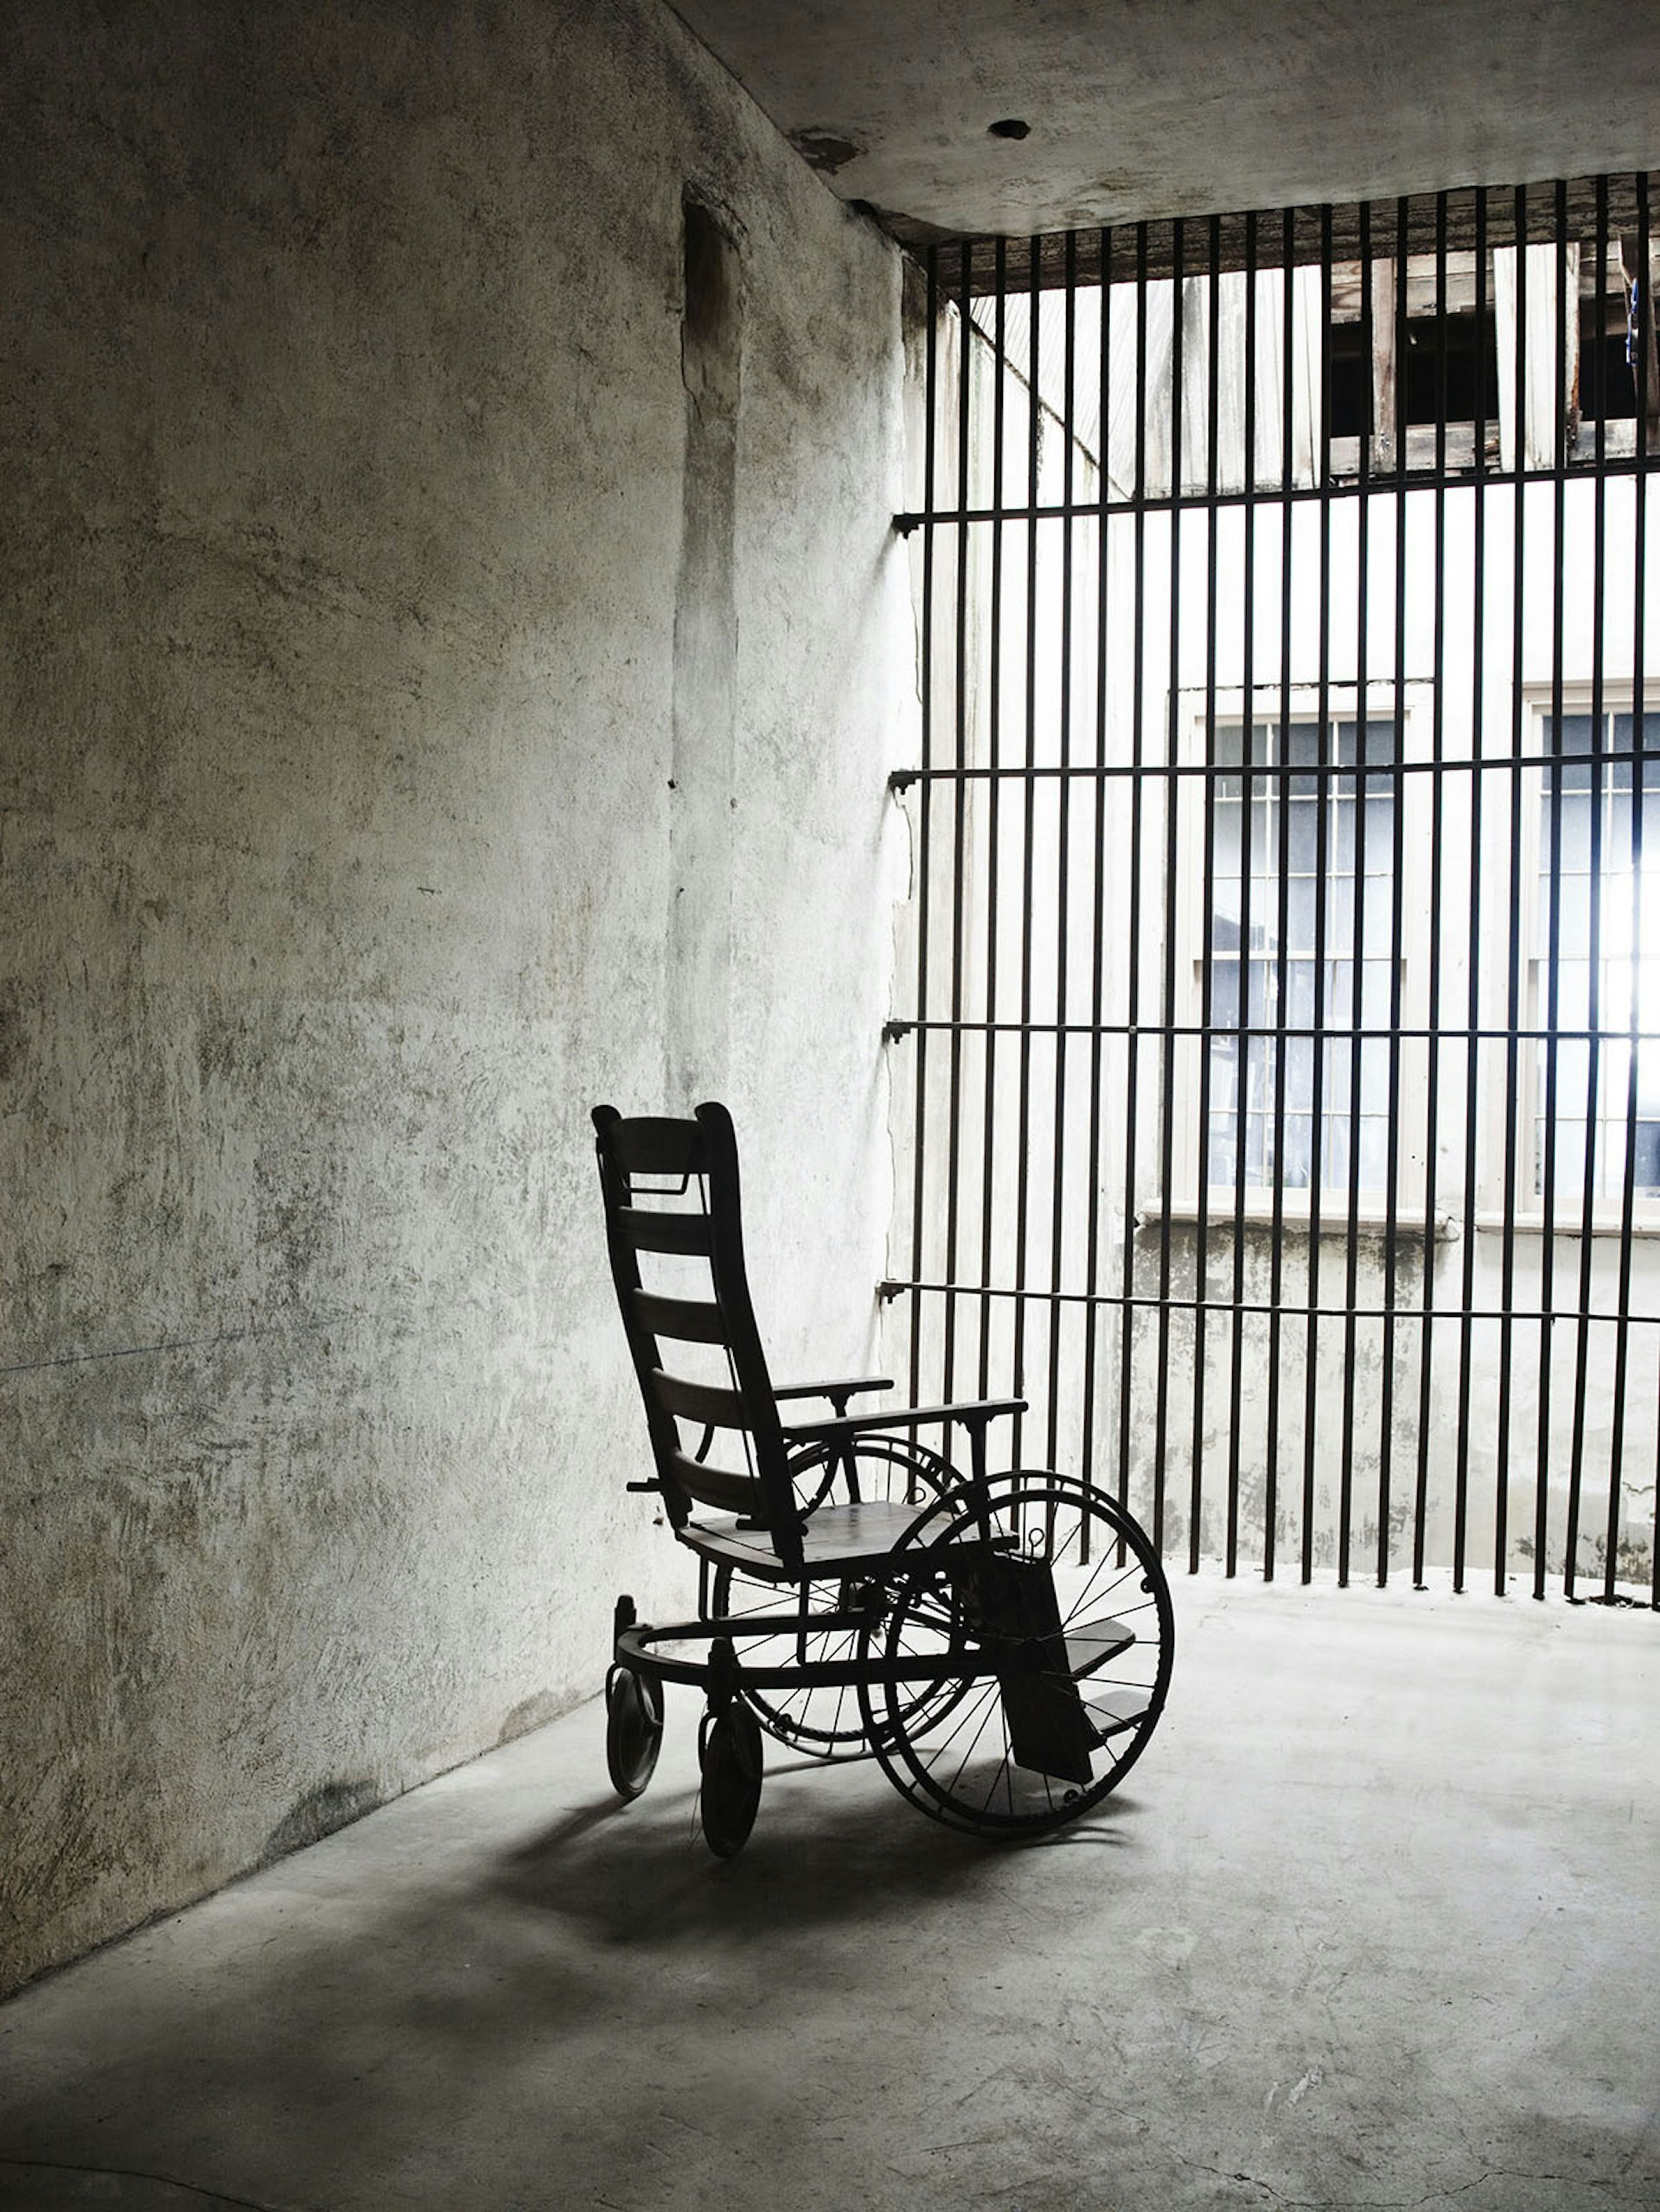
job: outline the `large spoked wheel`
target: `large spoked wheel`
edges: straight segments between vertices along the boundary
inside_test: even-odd
[[[608,1676],[605,1692],[607,1710],[606,1755],[610,1778],[619,1794],[629,1800],[639,1796],[648,1786],[657,1763],[663,1735],[663,1710],[661,1685],[622,1666],[614,1666]]]
[[[914,1505],[920,1516],[942,1497],[955,1477],[950,1464],[932,1450],[899,1437],[872,1434],[857,1440],[850,1454],[826,1446],[811,1447],[791,1467],[797,1496],[803,1512],[856,1499]],[[871,1748],[858,1691],[852,1685],[759,1690],[744,1684],[739,1692],[767,1734],[793,1751],[827,1761],[867,1756]],[[722,1565],[712,1585],[712,1610],[717,1617],[738,1619],[791,1611],[797,1600],[793,1586],[757,1581]],[[740,1653],[746,1666],[777,1666],[798,1663],[802,1655],[793,1633],[743,1638]],[[856,1627],[809,1633],[804,1654],[809,1663],[851,1663],[858,1654],[860,1631]],[[815,1611],[854,1611],[877,1600],[878,1594],[851,1583],[819,1583],[810,1590]]]
[[[716,1857],[733,1857],[750,1835],[758,1806],[763,1777],[763,1746],[760,1728],[746,1706],[735,1698],[719,1715],[706,1715],[700,1728],[701,1819],[705,1840]]]
[[[963,1490],[945,1499],[917,1537],[916,1562],[896,1575],[885,1608],[862,1633],[860,1698],[869,1739],[889,1779],[917,1809],[950,1826],[980,1836],[1018,1842],[1079,1819],[1119,1783],[1145,1748],[1165,1706],[1173,1654],[1173,1619],[1166,1576],[1148,1538],[1133,1518],[1108,1497],[1053,1474],[1017,1473],[993,1480],[986,1528]],[[959,1695],[935,1705],[900,1677],[906,1664],[961,1664]],[[962,1545],[988,1533],[1003,1544],[963,1551]]]

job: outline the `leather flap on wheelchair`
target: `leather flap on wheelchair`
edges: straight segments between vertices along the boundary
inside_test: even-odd
[[[1024,1768],[1081,1787],[1093,1780],[1090,1754],[1101,1739],[1072,1678],[1051,1569],[1046,1559],[982,1551],[954,1568],[953,1578],[968,1627],[984,1638],[997,1674],[1013,1762]]]

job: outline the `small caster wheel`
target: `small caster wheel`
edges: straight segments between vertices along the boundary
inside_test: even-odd
[[[760,1800],[763,1769],[762,1733],[755,1717],[746,1705],[735,1699],[718,1716],[706,1716],[700,1732],[701,1817],[706,1842],[717,1857],[730,1858],[740,1850],[750,1833]]]
[[[607,1709],[606,1754],[609,1775],[618,1793],[628,1800],[639,1796],[648,1786],[656,1766],[663,1735],[661,1686],[627,1668],[614,1666],[608,1674],[605,1691]]]

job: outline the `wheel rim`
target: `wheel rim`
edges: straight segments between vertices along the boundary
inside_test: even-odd
[[[657,1762],[664,1730],[660,1686],[625,1669],[616,1669],[607,1691],[607,1763],[612,1784],[625,1799],[637,1797],[648,1786]]]
[[[854,1686],[758,1691],[743,1684],[739,1692],[765,1732],[791,1749],[826,1761],[865,1757],[872,1753],[868,1721]],[[861,1440],[854,1455],[861,1496],[898,1499],[914,1492],[919,1513],[944,1493],[951,1474],[948,1464],[927,1448],[897,1438],[873,1436]],[[758,1582],[722,1565],[711,1591],[714,1615],[738,1620],[781,1609],[786,1586]],[[831,1499],[844,1485],[829,1447],[816,1447],[798,1459],[791,1470],[798,1499],[806,1510]],[[810,1662],[852,1663],[860,1650],[861,1631],[851,1628],[808,1635],[805,1654]],[[743,1639],[742,1655],[754,1665],[789,1664],[798,1656],[793,1635]],[[852,1587],[843,1585],[840,1601],[853,1596]]]
[[[860,1652],[866,1668],[860,1695],[876,1755],[900,1793],[929,1817],[974,1833],[1017,1841],[1066,1825],[1100,1801],[1130,1771],[1162,1713],[1173,1654],[1173,1624],[1167,1582],[1149,1541],[1134,1520],[1111,1499],[1054,1476],[1016,1475],[993,1483],[994,1525],[1019,1539],[1015,1560],[1047,1559],[1063,1629],[1074,1634],[1064,1671],[1038,1659],[1034,1642],[986,1625],[947,1568],[948,1538],[974,1533],[974,1515],[960,1494],[942,1506],[937,1529],[924,1531],[916,1565],[893,1584],[884,1618],[867,1631]],[[1003,1679],[985,1669],[1002,1659],[1012,1676],[1025,1667],[1040,1672],[1044,1696],[1089,1737],[1086,1779],[1044,1773],[1016,1761]],[[905,1690],[883,1676],[907,1660],[955,1655],[970,1672],[961,1694],[942,1711],[905,1710]],[[1108,1619],[1134,1633],[1133,1643],[1108,1657],[1112,1639],[1089,1640],[1077,1633]]]

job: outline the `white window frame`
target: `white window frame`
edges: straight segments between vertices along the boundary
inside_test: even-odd
[[[1209,890],[1204,873],[1203,779],[1186,775],[1178,842],[1177,1023],[1195,1027],[1204,1020],[1204,957],[1210,929]],[[1201,1064],[1209,1039],[1179,1039],[1172,1064],[1172,1151],[1175,1187],[1165,1210],[1178,1219],[1198,1217],[1202,1161],[1208,1157],[1207,1133],[1200,1128]],[[1427,900],[1402,898],[1400,946],[1401,1026],[1422,1030],[1427,1024],[1429,967]],[[1234,691],[1183,692],[1178,706],[1178,764],[1191,768],[1204,764],[1209,729],[1246,720],[1243,693]],[[1422,1114],[1404,1116],[1397,1135],[1395,1223],[1401,1230],[1422,1229],[1426,1182],[1426,1131]],[[1248,1224],[1309,1224],[1310,1190],[1247,1181],[1242,1217]],[[1398,784],[1403,857],[1428,853],[1431,821],[1429,776],[1408,772]],[[1402,762],[1428,760],[1431,686],[1410,681],[1400,688]],[[1400,1097],[1408,1101],[1426,1095],[1429,1049],[1422,1037],[1401,1039]],[[1341,1234],[1350,1228],[1347,1176],[1322,1183],[1319,1224],[1322,1233]],[[1389,1221],[1387,1184],[1361,1186],[1355,1226],[1382,1231]],[[1333,683],[1324,690],[1326,722],[1359,719],[1357,687]],[[1208,1185],[1204,1208],[1210,1220],[1224,1226],[1235,1218],[1235,1181]],[[1298,685],[1289,690],[1289,720],[1307,725],[1320,719],[1320,687]],[[1390,682],[1367,685],[1364,719],[1394,721],[1398,688]],[[1256,689],[1253,721],[1278,723],[1282,697],[1277,687]]]
[[[1541,879],[1548,770],[1539,764],[1522,771],[1521,880],[1516,908],[1522,944],[1518,1024],[1524,1032],[1544,1030],[1548,1003]],[[1539,1039],[1524,1033],[1516,1049],[1516,1139],[1510,1190],[1509,1219],[1515,1229],[1537,1233],[1546,1227],[1542,1192],[1536,1187],[1536,1127],[1542,1045]],[[1631,687],[1604,681],[1599,700],[1590,681],[1523,686],[1523,751],[1525,758],[1542,763],[1546,752],[1545,726],[1559,708],[1564,716],[1591,714],[1594,705],[1605,717],[1631,712]],[[1505,1218],[1505,1116],[1502,1108],[1489,1118],[1485,1186],[1490,1199],[1478,1219],[1483,1228],[1501,1226]],[[1583,1224],[1583,1176],[1558,1181],[1554,1225],[1558,1235],[1575,1232]],[[1591,1225],[1593,1235],[1619,1235],[1624,1226],[1623,1198],[1594,1198]],[[1660,1194],[1633,1190],[1632,1230],[1648,1235],[1660,1235]],[[1660,802],[1652,802],[1644,815],[1652,864],[1660,868]],[[1492,977],[1494,1006],[1506,1009],[1509,1001],[1508,948],[1501,948],[1504,968]],[[1644,690],[1644,719],[1660,730],[1660,686]],[[1606,1090],[1599,1097],[1599,1128],[1625,1115],[1609,1116]]]

